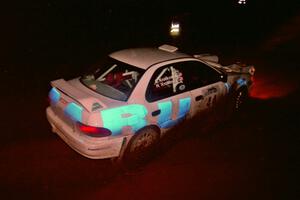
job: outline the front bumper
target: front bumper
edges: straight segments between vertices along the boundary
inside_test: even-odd
[[[123,141],[126,138],[123,136],[112,136],[100,138],[96,138],[85,135],[81,133],[75,128],[71,127],[57,116],[49,106],[46,111],[47,118],[52,127],[52,131],[58,134],[69,146],[80,154],[86,157],[93,159],[97,159],[110,158],[119,156],[122,147]]]

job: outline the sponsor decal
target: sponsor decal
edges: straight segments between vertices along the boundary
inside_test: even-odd
[[[148,113],[147,108],[143,105],[137,104],[133,104],[125,106],[103,110],[101,112],[103,122],[103,126],[111,131],[113,135],[117,135],[121,133],[124,127],[131,127],[133,132],[135,132],[147,125],[146,117]],[[172,101],[167,101],[158,103],[158,107],[161,111],[158,117],[158,125],[162,128],[169,128],[173,126],[179,122],[183,120],[188,113],[190,109],[191,105],[191,98],[184,98],[179,100],[179,111],[177,115],[176,119],[172,120],[171,118],[172,114]]]
[[[207,107],[211,107],[216,104],[217,100],[217,95],[212,96],[214,97],[210,96],[207,102]]]
[[[156,79],[155,78],[154,84],[156,88],[167,87],[171,87],[173,88],[173,92],[176,93],[177,91],[177,87],[180,83],[179,91],[180,89],[181,91],[185,89],[185,85],[183,85],[183,77],[182,73],[173,67],[172,66],[164,69],[163,69]]]
[[[218,89],[217,91],[217,88],[213,87],[214,88],[209,88],[205,94],[204,96],[208,96],[212,94],[217,93]]]
[[[121,133],[122,132],[122,128],[126,126],[130,126],[134,132],[145,126],[146,126],[147,122],[145,118],[148,112],[144,105],[136,104],[130,104],[132,105],[118,107],[116,108],[108,109],[101,111],[101,114],[103,122],[103,127],[109,129],[112,133],[112,135],[117,135]]]
[[[93,103],[92,107],[92,111],[95,111],[103,107],[98,103],[96,102],[97,103]]]
[[[191,98],[189,96],[188,98],[180,99],[179,102],[179,111],[177,115],[176,119],[173,120],[171,119],[172,115],[172,102],[170,101],[162,102],[158,103],[158,106],[161,111],[161,113],[159,116],[158,121],[158,125],[162,128],[169,128],[175,125],[179,122],[182,121],[189,111],[190,109],[191,102]]]
[[[179,86],[179,90],[181,91],[185,90],[186,86],[183,84]]]
[[[82,116],[83,108],[77,104],[72,102],[73,103],[69,103],[66,108],[65,107],[64,113],[68,116],[73,120],[78,122],[82,122]]]
[[[61,95],[56,88],[53,87],[50,91],[49,94],[49,98],[52,103],[56,104],[59,100],[61,96]]]

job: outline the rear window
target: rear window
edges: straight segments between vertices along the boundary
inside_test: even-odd
[[[100,94],[116,100],[125,101],[128,99],[131,93],[140,79],[145,70],[136,67],[119,61],[108,57],[92,67],[87,73],[80,78],[80,81],[86,86],[92,90]]]

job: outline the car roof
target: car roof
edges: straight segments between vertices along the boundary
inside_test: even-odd
[[[114,52],[109,55],[111,57],[122,62],[138,67],[144,69],[146,69],[155,64],[158,63],[165,61],[181,58],[184,58],[191,57],[190,55],[182,53],[177,51],[173,52],[168,51],[157,48],[132,48],[130,49],[126,49]]]

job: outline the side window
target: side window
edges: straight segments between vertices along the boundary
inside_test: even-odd
[[[183,69],[184,65],[183,63],[174,63],[176,64],[167,65],[160,68],[156,70],[151,79],[148,86],[146,95],[146,99],[150,102],[151,102],[172,96],[186,91],[187,88],[186,85],[187,80]]]
[[[219,72],[203,63],[195,61],[189,61],[185,63],[185,67],[184,69],[187,77],[189,77],[188,88],[189,89],[193,89],[205,86],[220,81],[220,77],[221,75]]]

